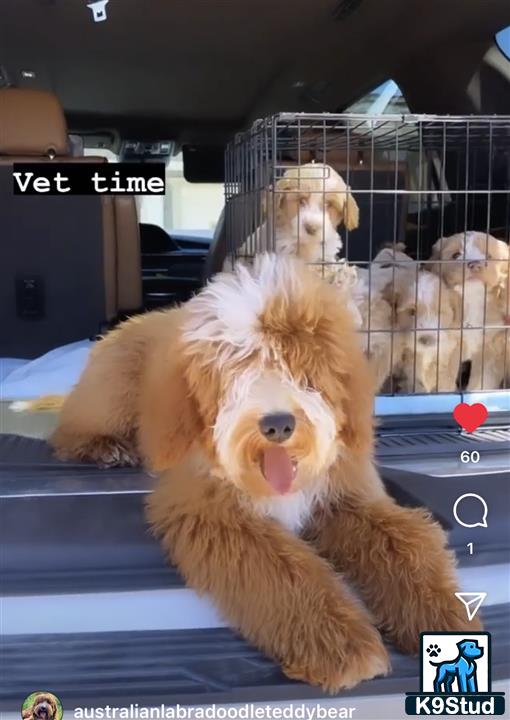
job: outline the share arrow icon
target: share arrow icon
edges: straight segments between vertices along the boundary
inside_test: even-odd
[[[455,595],[465,606],[468,619],[470,622],[475,617],[480,607],[487,596],[486,592],[477,593],[471,592],[467,592],[463,593],[455,593]]]

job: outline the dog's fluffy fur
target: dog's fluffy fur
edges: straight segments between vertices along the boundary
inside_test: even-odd
[[[58,708],[54,696],[48,693],[39,693],[34,699],[31,708],[24,710],[22,714],[23,720],[56,720],[58,716]]]
[[[311,264],[316,271],[329,279],[335,275],[337,256],[343,245],[337,228],[341,225],[352,231],[359,226],[359,208],[343,178],[329,165],[318,163],[310,163],[287,169],[282,178],[264,194],[263,209],[265,220],[256,237],[250,238],[238,251],[242,258],[253,245],[258,252],[273,249],[276,253],[298,257]],[[224,270],[232,270],[231,262],[227,259]]]
[[[467,622],[458,599],[452,556],[446,551],[444,531],[422,510],[400,508],[386,493],[373,464],[372,393],[370,377],[345,299],[336,287],[322,281],[297,261],[272,255],[257,257],[253,270],[238,266],[233,274],[219,274],[203,291],[180,308],[130,320],[98,344],[78,385],[66,401],[53,443],[61,457],[85,458],[108,462],[142,457],[149,467],[161,474],[148,504],[148,517],[166,552],[192,587],[209,595],[226,618],[248,639],[281,663],[287,675],[335,691],[388,671],[388,656],[376,627],[403,651],[417,652],[420,631],[476,629],[479,621]],[[281,444],[269,441],[259,426],[261,415],[288,412],[295,418],[295,431]],[[364,604],[355,599],[346,582],[351,582]]]

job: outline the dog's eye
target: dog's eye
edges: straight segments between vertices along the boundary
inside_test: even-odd
[[[299,203],[300,207],[305,207],[307,204],[307,198],[303,197],[299,199]]]
[[[408,311],[408,313],[410,317],[414,317],[416,316],[416,312],[415,308],[409,308]]]
[[[459,259],[461,257],[461,253],[460,252],[456,252],[452,255],[452,259],[455,260]]]

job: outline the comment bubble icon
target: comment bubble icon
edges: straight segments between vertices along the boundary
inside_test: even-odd
[[[488,507],[484,498],[476,493],[466,493],[457,498],[453,507],[453,514],[457,523],[466,528],[488,527],[487,519],[488,513]],[[473,520],[473,503],[478,506],[474,521]]]

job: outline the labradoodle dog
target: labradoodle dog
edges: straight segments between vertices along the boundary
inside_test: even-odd
[[[209,595],[231,625],[282,666],[287,675],[335,692],[390,670],[382,634],[404,652],[417,652],[420,631],[474,629],[478,621],[467,622],[455,594],[458,589],[452,556],[445,548],[445,534],[425,510],[401,508],[388,496],[374,465],[371,378],[347,305],[338,288],[322,281],[297,260],[276,255],[261,255],[250,269],[239,265],[233,274],[222,273],[182,307],[131,319],[98,344],[80,382],[65,403],[53,443],[60,456],[91,459],[105,463],[141,458],[160,477],[148,502],[148,518],[163,547],[193,589]]]
[[[56,701],[53,695],[46,693],[39,693],[34,699],[31,708],[24,710],[22,714],[23,720],[55,720],[58,716],[58,710]]]

